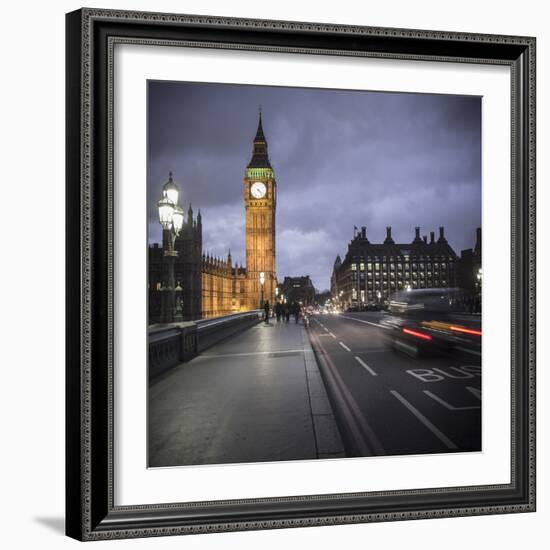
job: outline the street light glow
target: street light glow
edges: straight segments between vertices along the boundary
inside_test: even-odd
[[[175,205],[173,210],[172,221],[175,232],[178,236],[183,226],[184,216],[184,211],[179,205]]]
[[[265,280],[265,274],[264,272],[260,272],[259,277],[260,283],[263,287]]]
[[[163,229],[167,230],[171,229],[173,221],[174,205],[167,197],[163,197],[163,198],[159,200],[158,205],[159,217],[159,221]]]

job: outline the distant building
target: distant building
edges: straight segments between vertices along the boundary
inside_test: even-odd
[[[403,244],[394,243],[391,233],[391,227],[386,227],[386,238],[382,244],[371,243],[367,237],[365,226],[349,241],[347,253],[342,261],[338,255],[334,264],[331,280],[331,290],[334,301],[338,301],[343,307],[360,306],[370,303],[378,303],[389,298],[391,294],[408,287],[412,289],[420,288],[451,287],[457,285],[457,255],[446,240],[443,227],[439,227],[439,237],[436,241],[434,232],[430,232],[430,241],[427,236],[421,237],[419,227],[415,227],[415,236],[412,242]]]
[[[301,302],[303,306],[312,305],[315,303],[315,289],[309,275],[294,277],[285,277],[283,281],[279,286],[279,296],[284,296],[288,303],[295,301],[296,302]]]

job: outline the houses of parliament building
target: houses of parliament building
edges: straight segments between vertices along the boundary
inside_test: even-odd
[[[213,317],[260,308],[262,299],[274,303],[277,283],[276,268],[275,224],[276,204],[276,180],[268,155],[268,147],[262,125],[262,117],[260,111],[258,126],[254,140],[252,157],[246,168],[243,184],[243,194],[246,222],[246,266],[234,264],[230,252],[223,258],[211,256],[203,252],[202,229],[202,218],[200,210],[195,218],[191,205],[188,210],[186,219],[174,245],[177,253],[174,264],[176,287],[176,296],[181,306],[183,320],[193,320]],[[168,278],[166,264],[162,261],[167,238],[164,234],[162,246],[150,244],[148,253],[149,271],[148,289],[149,297],[149,324],[159,322],[161,315],[161,290],[166,287]],[[263,272],[263,289],[259,279]]]

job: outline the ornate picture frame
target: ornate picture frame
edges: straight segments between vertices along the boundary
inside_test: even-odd
[[[368,27],[92,9],[83,9],[67,14],[66,59],[67,73],[66,194],[67,200],[66,289],[66,534],[80,540],[92,540],[355,523],[535,511],[535,480],[535,39],[531,37],[489,35]],[[506,66],[510,68],[511,186],[511,400],[510,419],[511,441],[510,483],[449,487],[205,501],[188,501],[183,490],[180,503],[146,502],[133,505],[116,505],[114,496],[115,474],[114,440],[117,436],[113,414],[116,333],[114,321],[114,215],[114,117],[113,84],[115,76],[114,49],[117,44],[158,45],[308,54],[320,56],[353,57]]]

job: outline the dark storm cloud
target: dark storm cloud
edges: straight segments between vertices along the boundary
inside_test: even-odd
[[[148,210],[150,243],[161,240],[155,205],[170,169],[182,190],[184,208],[191,201],[195,212],[201,207],[203,218],[204,249],[222,256],[231,247],[233,258],[244,262],[244,210],[242,196],[242,182],[246,165],[250,159],[258,117],[258,105],[262,104],[264,128],[278,185],[277,226],[277,276],[310,274],[319,289],[327,288],[336,254],[344,255],[355,225],[366,226],[370,242],[381,242],[385,236],[385,227],[391,224],[394,240],[408,243],[414,238],[414,227],[419,225],[423,235],[445,225],[446,236],[456,252],[473,246],[475,230],[481,223],[481,100],[477,97],[324,90],[212,84],[151,82],[149,86],[149,117]]]

